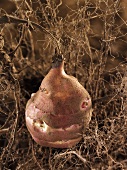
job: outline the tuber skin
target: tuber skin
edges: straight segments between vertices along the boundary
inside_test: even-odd
[[[88,126],[91,119],[92,109],[92,104],[90,96],[83,86],[81,85],[75,77],[67,75],[64,70],[64,59],[62,55],[56,55],[52,59],[52,67],[48,74],[44,78],[39,89],[36,93],[31,95],[31,99],[27,102],[25,115],[26,121],[26,125],[33,139],[39,144],[46,147],[63,148],[70,148],[74,146],[82,139],[82,135],[84,130]]]

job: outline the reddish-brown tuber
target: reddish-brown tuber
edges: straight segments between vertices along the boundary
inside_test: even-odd
[[[90,121],[91,117],[92,107],[91,100],[90,96],[83,86],[79,83],[77,79],[72,76],[67,75],[64,70],[64,58],[60,55],[56,55],[53,57],[52,68],[43,80],[39,89],[36,93],[32,95],[31,99],[28,102],[26,108],[26,124],[29,131],[35,141],[42,146],[60,148],[69,148],[75,145],[80,141],[82,137],[83,131],[88,125]]]

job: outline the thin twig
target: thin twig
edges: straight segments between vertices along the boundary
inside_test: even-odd
[[[85,165],[86,163],[87,162],[85,158],[84,158],[79,154],[75,151],[69,151],[67,152],[63,152],[65,153],[58,154],[54,157],[55,159],[58,158],[62,157],[66,155],[73,154],[77,156]]]
[[[26,26],[23,26],[21,36],[17,45],[13,51],[8,54],[9,55],[11,55],[15,53],[21,44],[22,41],[24,37],[25,27]]]
[[[9,130],[9,128],[5,128],[7,129],[0,129],[0,135],[7,133]]]
[[[2,15],[4,16],[0,17],[0,24],[7,23],[18,23],[16,24],[21,23],[25,23],[32,27],[33,29],[33,25],[34,26],[38,28],[42,31],[46,33],[51,37],[54,42],[55,40],[55,43],[57,47],[58,53],[61,53],[60,48],[60,46],[57,40],[53,35],[54,34],[52,34],[42,26],[34,22],[28,20],[22,19],[9,15],[5,14],[7,15]]]
[[[35,155],[34,146],[32,141],[32,153],[34,162],[35,162],[40,169],[40,170],[44,170],[37,160],[37,159]]]

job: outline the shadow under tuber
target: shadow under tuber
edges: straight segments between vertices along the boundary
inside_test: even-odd
[[[74,146],[82,139],[82,135],[84,130],[88,126],[91,119],[92,109],[92,104],[91,99],[89,93],[85,89],[78,81],[75,77],[66,74],[64,70],[64,59],[62,55],[55,54],[52,59],[52,67],[48,74],[44,78],[38,91],[31,95],[31,99],[27,102],[25,115],[27,127],[31,135],[35,142],[41,145],[46,147],[63,148],[70,148]]]

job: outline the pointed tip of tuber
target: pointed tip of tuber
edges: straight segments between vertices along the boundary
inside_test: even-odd
[[[52,68],[55,68],[60,67],[64,60],[64,59],[63,55],[59,54],[55,54],[52,58]]]

